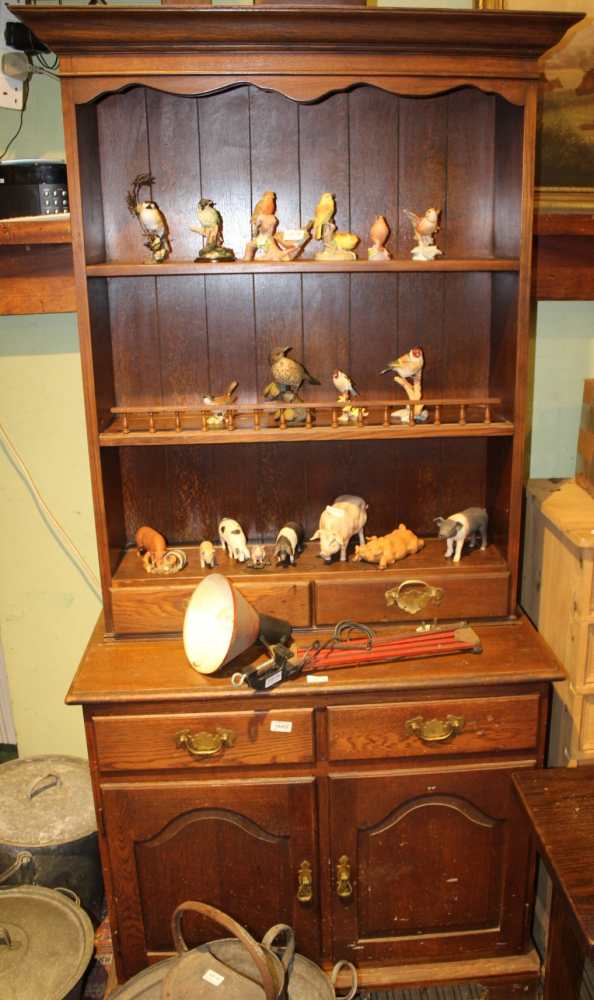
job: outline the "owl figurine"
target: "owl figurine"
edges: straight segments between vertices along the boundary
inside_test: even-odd
[[[156,203],[152,200],[142,201],[140,193],[144,187],[150,188],[155,179],[149,174],[140,174],[134,179],[131,190],[127,194],[127,205],[131,214],[137,218],[143,235],[145,237],[144,244],[151,253],[151,258],[148,262],[160,263],[168,258],[171,251],[171,246],[167,221]]]

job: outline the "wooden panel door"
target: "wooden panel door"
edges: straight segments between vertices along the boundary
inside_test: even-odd
[[[222,908],[258,938],[279,921],[294,926],[301,951],[316,961],[319,957],[319,932],[318,877],[315,844],[316,814],[315,781],[306,777],[283,780],[236,780],[104,786],[102,792],[106,834],[111,865],[118,940],[125,944],[119,975],[126,979],[173,949],[169,924],[174,909],[180,902],[190,899],[203,901]],[[219,928],[202,921],[189,919],[183,923],[187,942],[191,945],[222,936]],[[310,904],[297,901],[298,871],[304,859],[312,863],[314,895]]]
[[[425,770],[331,777],[333,910],[335,957],[351,954],[357,962],[460,960],[522,951],[525,944],[527,890],[533,871],[529,840],[511,794],[510,769],[458,767],[440,771]],[[350,886],[344,883],[342,897],[338,892],[338,866],[346,856],[350,869]]]

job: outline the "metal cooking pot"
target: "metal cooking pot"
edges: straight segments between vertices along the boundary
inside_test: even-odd
[[[100,919],[103,894],[103,884],[98,849],[97,830],[89,769],[85,759],[66,756],[39,756],[12,760],[0,766],[0,885],[38,884],[48,887],[66,887],[75,892],[83,905],[96,919]]]
[[[27,886],[0,890],[0,997],[5,1000],[79,1000],[82,993],[82,978],[93,954],[94,940],[93,926],[85,911],[58,890]]]
[[[186,902],[177,907],[172,919],[172,932],[178,957],[160,962],[142,972],[112,994],[112,1000],[209,1000],[291,1000],[335,1000],[335,990],[320,969],[307,959],[294,954],[294,936],[291,928],[285,925],[273,926],[260,945],[237,923],[221,911],[202,903]],[[197,912],[231,931],[235,937],[216,940],[188,951],[181,929],[183,914],[189,911]],[[348,963],[338,963],[333,972],[333,983],[343,965],[349,965],[355,985],[344,1000],[352,1000],[356,991],[356,970]],[[273,950],[271,945],[283,932],[285,943]]]
[[[333,969],[329,980],[323,972],[314,962],[299,954],[295,954],[291,962],[288,972],[288,1000],[338,1000],[336,996],[335,987],[340,971],[344,968],[349,970],[351,977],[351,986],[348,993],[339,1000],[354,1000],[358,987],[357,969],[349,962],[344,960],[337,963]],[[279,924],[268,931],[263,938],[262,945],[278,954],[278,946],[274,943],[280,935],[290,934],[292,939],[292,929],[286,925]]]

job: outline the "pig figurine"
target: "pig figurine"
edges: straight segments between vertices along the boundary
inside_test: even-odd
[[[445,557],[450,558],[453,554],[453,562],[459,563],[464,544],[467,540],[471,545],[476,545],[476,536],[480,535],[481,542],[480,547],[483,551],[487,546],[487,531],[488,517],[486,509],[477,507],[470,507],[445,519],[441,517],[435,518],[438,528],[438,538],[447,540]]]
[[[367,504],[361,497],[349,495],[342,495],[337,497],[331,506],[327,506],[320,516],[319,528],[310,540],[320,539],[320,556],[326,562],[330,562],[333,555],[340,551],[340,561],[346,561],[346,551],[350,540],[353,535],[358,534],[360,546],[365,544],[363,529],[367,521]]]
[[[216,564],[215,559],[215,552],[214,545],[208,540],[203,540],[199,546],[199,553],[200,565],[202,569],[207,568],[214,568]]]
[[[257,569],[263,568],[267,565],[268,561],[265,546],[260,544],[256,544],[251,547],[250,559],[249,562],[252,568]]]
[[[246,541],[245,535],[240,525],[236,520],[229,518],[223,518],[220,522],[218,528],[220,541],[224,550],[226,550],[231,558],[239,562],[246,562],[250,557],[250,553]]]
[[[277,535],[275,544],[274,555],[277,565],[289,566],[295,564],[295,557],[302,551],[304,536],[304,530],[302,526],[296,522],[287,522],[280,530]]]

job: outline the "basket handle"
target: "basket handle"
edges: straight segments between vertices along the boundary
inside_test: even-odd
[[[276,924],[267,931],[262,940],[262,947],[273,950],[277,954],[281,961],[286,975],[289,975],[292,968],[295,952],[295,937],[293,929],[289,925],[283,924]],[[286,943],[273,949],[273,943],[280,934],[285,934]]]
[[[277,995],[270,970],[265,960],[265,956],[260,946],[243,927],[227,914],[208,904],[192,901],[187,901],[180,904],[173,913],[171,924],[172,934],[177,953],[180,957],[189,950],[183,937],[181,924],[184,913],[190,911],[206,917],[229,932],[243,944],[253,960],[258,970],[264,991],[266,1000],[277,1000]]]
[[[331,980],[333,988],[335,988],[339,973],[343,967],[347,968],[351,975],[352,984],[348,993],[343,997],[335,999],[338,1000],[353,1000],[357,992],[358,986],[358,980],[357,971],[353,964],[345,960],[340,960],[334,967],[331,974]],[[336,998],[335,989],[334,990],[334,994]]]

